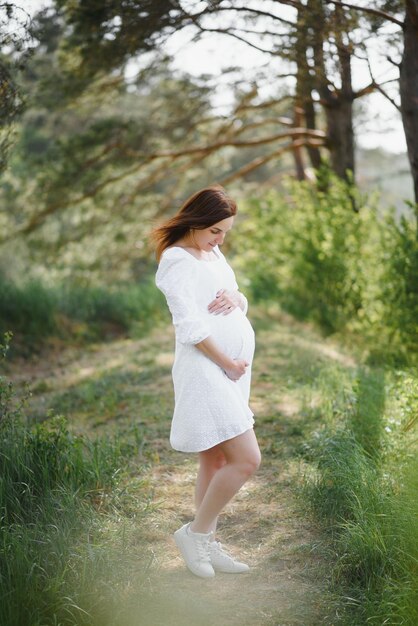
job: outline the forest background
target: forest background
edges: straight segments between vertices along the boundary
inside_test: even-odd
[[[381,332],[392,316],[395,302],[411,302],[410,294],[398,295],[397,267],[385,267],[391,275],[394,293],[369,300],[377,282],[384,283],[380,256],[388,251],[374,249],[377,241],[360,241],[365,220],[375,218],[377,230],[385,208],[395,206],[395,233],[385,236],[409,247],[416,215],[413,202],[417,192],[414,36],[414,4],[406,3],[408,29],[402,29],[405,10],[403,3],[353,8],[337,2],[268,2],[244,7],[236,3],[119,2],[75,4],[58,1],[31,13],[10,3],[3,4],[3,99],[0,263],[3,279],[17,286],[29,276],[49,287],[65,284],[66,296],[58,296],[62,308],[74,311],[69,291],[83,287],[146,282],[154,270],[146,238],[153,224],[176,209],[193,190],[215,180],[227,186],[245,208],[253,197],[259,209],[265,201],[270,206],[257,217],[254,208],[236,240],[236,252],[255,227],[260,236],[252,242],[253,255],[270,253],[273,269],[259,264],[257,271],[249,254],[248,287],[257,295],[263,282],[265,295],[284,294],[283,305],[299,316],[316,319],[330,331],[348,327],[390,343],[398,336],[396,349],[406,350],[404,332],[398,328],[399,314],[388,332]],[[169,55],[180,36],[187,55],[194,57],[193,46],[217,36],[260,54],[253,66],[221,64],[221,72],[212,72],[207,61],[200,75],[186,73]],[[409,153],[391,157],[380,150],[356,150],[356,143],[366,144],[367,125],[374,122],[366,101],[378,94],[402,121]],[[298,244],[294,238],[299,218],[291,208],[294,194],[308,194],[310,199],[294,199],[301,211],[301,202],[314,203],[299,219],[320,220],[319,228],[331,219],[330,202],[320,195],[341,182],[348,185],[337,205],[345,203],[337,233],[322,233],[305,259],[296,260]],[[335,262],[340,265],[338,279],[331,288],[333,303],[316,302],[301,292],[313,289],[309,276],[314,267],[324,293]],[[271,233],[271,218],[282,245],[269,245],[262,229]],[[372,191],[381,180],[380,197]],[[303,183],[288,189],[290,179]],[[315,177],[319,194],[313,198]],[[351,239],[343,229],[355,230]],[[288,212],[295,224],[291,233]],[[31,326],[22,321],[20,331]],[[294,264],[290,274],[283,267]],[[337,238],[344,240],[344,253]]]
[[[174,212],[192,191],[216,181],[238,200],[239,213],[233,233],[225,245],[243,289],[253,303],[259,331],[295,320],[351,353],[359,368],[349,374],[334,369],[315,378],[316,402],[300,411],[309,423],[297,452],[311,470],[303,486],[313,514],[324,527],[335,567],[329,584],[338,590],[335,613],[348,623],[416,623],[416,544],[412,528],[413,445],[418,406],[418,3],[414,0],[372,2],[325,0],[190,1],[164,0],[51,0],[38,10],[35,2],[1,2],[0,113],[0,324],[4,353],[10,352],[3,370],[20,384],[19,370],[29,366],[40,369],[74,348],[84,354],[102,342],[138,341],[168,326],[164,304],[152,281],[157,266],[147,239],[152,226]],[[140,449],[148,464],[154,459],[136,430],[130,439],[79,439],[50,413],[63,411],[77,429],[77,398],[107,397],[108,387],[92,377],[93,389],[76,388],[52,401],[49,384],[37,378],[36,393],[46,404],[41,412],[24,409],[5,377],[0,378],[2,446],[14,454],[2,454],[1,507],[3,511],[4,604],[3,623],[77,623],[94,624],[95,603],[81,591],[79,576],[85,586],[92,543],[79,540],[87,525],[92,537],[101,536],[94,515],[121,506],[133,513],[115,487],[121,466]],[[370,126],[390,133],[388,117],[380,123],[376,97],[389,104],[404,136],[405,152],[389,153],[378,147],[367,149]],[[199,60],[199,46],[207,42],[217,56],[224,40],[223,63]],[[68,549],[82,565],[67,571]],[[51,528],[63,527],[58,553]],[[35,547],[46,535],[56,551]],[[104,504],[110,488],[120,500]],[[269,374],[260,372],[261,384]]]

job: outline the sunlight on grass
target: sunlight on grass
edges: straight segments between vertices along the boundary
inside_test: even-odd
[[[43,372],[31,381],[33,393],[28,409],[34,419],[44,420],[51,408],[68,416],[73,432],[126,437],[133,428],[139,441],[136,458],[126,461],[122,492],[96,499],[95,542],[74,556],[88,578],[95,571],[106,587],[87,585],[82,605],[90,616],[77,612],[77,624],[108,626],[121,622],[126,626],[150,626],[191,623],[206,626],[208,605],[213,619],[219,619],[233,599],[234,614],[225,626],[273,625],[306,626],[306,615],[320,625],[323,614],[334,620],[335,605],[329,583],[333,554],[301,509],[295,496],[308,473],[318,482],[322,477],[315,465],[323,448],[325,434],[348,420],[356,433],[360,456],[354,458],[352,439],[344,437],[346,454],[339,455],[340,474],[325,475],[318,484],[318,507],[333,504],[332,516],[347,511],[352,503],[343,490],[358,476],[359,485],[366,470],[361,455],[380,451],[391,458],[386,427],[399,430],[406,417],[395,417],[401,409],[384,391],[388,383],[382,372],[355,368],[353,359],[330,340],[321,340],[311,327],[289,319],[271,306],[269,317],[261,307],[252,310],[257,333],[257,350],[253,373],[252,402],[263,460],[261,469],[229,505],[220,518],[219,531],[223,541],[253,562],[252,577],[246,579],[219,578],[212,588],[189,576],[170,538],[173,531],[192,516],[196,459],[194,455],[180,455],[170,448],[168,439],[174,399],[171,378],[173,329],[157,330],[147,337],[94,345],[83,353],[72,352],[63,368]],[[345,534],[353,552],[356,539],[347,521]],[[341,578],[352,566],[348,561],[340,566]],[[341,445],[335,435],[326,445]]]

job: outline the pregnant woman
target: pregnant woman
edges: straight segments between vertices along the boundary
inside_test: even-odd
[[[175,216],[153,231],[159,265],[155,282],[165,296],[173,319],[176,337],[175,358],[172,372],[175,396],[175,406],[169,443],[178,451],[199,454],[199,468],[195,491],[195,518],[175,532],[174,539],[190,571],[203,578],[212,578],[216,572],[240,573],[248,571],[249,566],[233,559],[215,538],[218,514],[260,465],[260,453],[253,429],[253,414],[248,405],[252,361],[254,350],[254,332],[246,316],[247,299],[239,292],[234,273],[219,248],[234,222],[236,205],[221,186],[211,186],[199,191],[187,200]]]

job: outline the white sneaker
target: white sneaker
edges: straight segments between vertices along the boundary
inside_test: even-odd
[[[210,560],[209,549],[209,544],[212,537],[212,533],[205,534],[201,533],[196,533],[190,530],[190,523],[187,523],[174,533],[174,540],[182,555],[189,570],[194,574],[203,578],[211,578],[215,576],[215,572]]]
[[[211,541],[209,548],[210,560],[215,571],[227,573],[243,573],[249,571],[249,567],[247,564],[237,561],[223,549],[221,543],[215,541]]]

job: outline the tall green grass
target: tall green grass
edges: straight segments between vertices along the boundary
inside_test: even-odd
[[[54,314],[56,309],[56,299],[53,290],[47,289],[38,281],[30,281],[20,287],[0,277],[0,334],[10,331],[23,334],[30,338],[43,337],[57,331],[57,324]]]
[[[0,278],[0,333],[10,331],[29,349],[43,341],[46,337],[57,336],[66,339],[95,340],[120,333],[128,333],[134,336],[139,336],[166,318],[164,303],[161,294],[150,280],[137,285],[127,285],[116,288],[95,286],[63,285],[48,287],[39,281],[27,281],[18,286]]]
[[[325,425],[306,446],[305,455],[314,469],[306,478],[304,493],[305,502],[309,502],[310,509],[323,526],[334,562],[332,573],[332,584],[339,597],[339,623],[412,626],[418,622],[418,508],[416,496],[418,484],[418,461],[416,446],[411,430],[418,410],[418,379],[416,372],[392,374],[361,369],[351,381],[341,374],[339,396],[334,404],[327,402],[323,405]],[[335,371],[332,376],[332,393],[335,399]]]
[[[135,554],[125,535],[126,527],[116,523],[125,505],[136,511],[139,517],[144,504],[136,500],[134,508],[124,492],[123,475],[142,440],[136,429],[127,436],[117,435],[92,440],[72,434],[63,418],[50,419],[42,424],[29,424],[25,418],[23,406],[17,402],[11,385],[4,377],[0,379],[0,623],[9,626],[83,625],[110,625],[114,607],[119,601],[119,592],[134,579],[139,586],[146,574],[147,564],[146,549]],[[115,526],[110,543],[107,537],[106,525]]]

